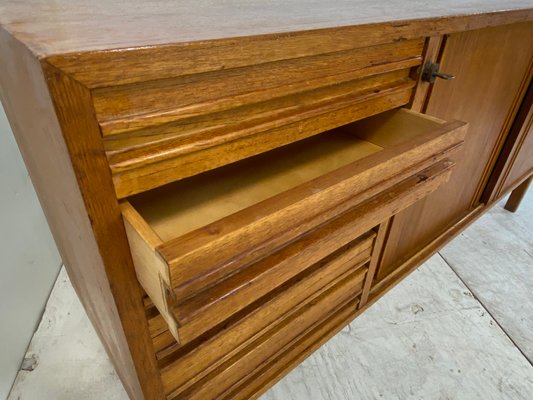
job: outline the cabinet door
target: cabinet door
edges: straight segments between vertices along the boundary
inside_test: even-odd
[[[462,153],[458,158],[457,166],[449,182],[431,195],[395,216],[393,221],[377,278],[382,279],[409,257],[417,252],[451,226],[464,217],[479,203],[481,195],[514,119],[531,77],[531,65],[533,50],[533,22],[522,23],[453,34],[446,38],[440,61],[442,71],[456,76],[455,80],[447,81],[438,80],[432,88],[424,111],[439,118],[461,120],[470,123]]]

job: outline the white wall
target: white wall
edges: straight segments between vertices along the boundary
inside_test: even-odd
[[[0,399],[6,399],[33,333],[39,321],[47,299],[59,270],[61,262],[47,224],[3,109],[0,104]]]

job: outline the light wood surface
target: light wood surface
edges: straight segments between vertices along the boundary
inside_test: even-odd
[[[385,114],[335,132],[330,132],[199,177],[178,182],[171,187],[138,196],[144,200],[124,204],[123,211],[137,274],[142,285],[165,320],[169,323],[171,332],[180,344],[188,343],[293,277],[337,249],[434,189],[447,178],[452,164],[445,160],[424,172],[423,167],[426,159],[432,165],[447,152],[447,147],[456,148],[465,132],[461,123],[456,130],[443,121],[405,110]],[[215,269],[203,262],[196,273],[192,265],[173,266],[160,250],[166,245],[161,239],[174,242],[185,234],[179,229],[211,229],[203,227],[215,221],[221,233],[229,230],[224,221],[231,214],[241,222],[246,222],[238,212],[247,209],[253,217],[246,229],[247,235],[259,236],[254,226],[259,214],[252,210],[267,199],[282,213],[281,203],[275,199],[283,191],[299,192],[303,184],[310,185],[312,194],[318,193],[321,185],[315,178],[328,182],[330,176],[344,176],[336,172],[341,167],[357,164],[357,159],[384,149],[376,144],[389,147],[392,151],[384,157],[384,162],[394,163],[396,176],[391,179],[392,185],[401,179],[401,163],[392,161],[398,157],[406,157],[403,149],[413,152],[418,142],[418,156],[408,159],[406,176],[415,175],[391,189],[397,194],[376,195],[360,207],[347,213],[311,233],[306,233],[300,224],[294,236],[306,235],[278,253],[275,247],[270,250],[273,254],[251,266],[247,265],[255,259],[236,265],[231,261],[218,272],[216,263],[220,263],[220,250],[213,251]],[[250,239],[246,237],[246,242],[228,242],[223,249],[230,255],[240,251],[251,253],[256,252]],[[158,221],[165,221],[170,234],[165,235],[155,226]],[[422,148],[435,140],[442,143],[438,149],[428,148],[427,154]],[[269,224],[271,230],[286,228],[285,217],[281,223]],[[333,202],[341,200],[327,196],[323,202],[331,207]],[[369,157],[368,163],[380,168],[379,159]],[[146,206],[157,216],[144,219]],[[298,212],[297,219],[305,222],[308,217]],[[171,245],[182,253],[183,247],[176,242]],[[174,294],[172,304],[167,294],[170,289]],[[201,215],[214,219],[202,221]],[[188,199],[187,194],[202,196]],[[385,186],[382,182],[378,189],[384,191]],[[190,213],[186,219],[181,218],[183,213]],[[189,227],[187,221],[197,224]],[[372,169],[363,168],[364,174]],[[190,283],[185,279],[191,275]]]
[[[475,0],[427,1],[417,0],[406,3],[393,0],[389,0],[370,7],[367,1],[359,0],[341,0],[331,4],[316,0],[298,0],[289,2],[276,0],[266,2],[255,0],[240,2],[235,1],[198,3],[192,0],[182,1],[178,3],[168,0],[159,1],[156,6],[147,2],[122,0],[111,2],[100,0],[89,3],[82,0],[62,0],[51,3],[45,0],[5,0],[0,9],[0,23],[26,44],[37,54],[42,55],[155,45],[162,45],[175,42],[184,42],[298,31],[420,18],[447,18],[466,15],[490,17],[493,12],[505,10],[512,15],[512,11],[530,8],[532,2],[525,0],[509,0],[504,3],[496,0]]]
[[[354,135],[338,133],[326,133],[305,141],[218,169],[212,172],[178,182],[162,188],[128,199],[157,234],[165,241],[176,238],[195,229],[202,227],[311,180],[381,150],[381,147],[360,139]]]

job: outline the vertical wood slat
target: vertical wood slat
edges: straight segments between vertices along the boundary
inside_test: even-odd
[[[386,243],[386,238],[389,232],[391,222],[394,217],[391,217],[380,224],[377,229],[377,234],[372,252],[371,259],[368,272],[366,276],[359,304],[359,308],[364,307],[367,302],[369,297],[372,284],[376,274],[377,269],[380,263],[383,252],[383,248]]]
[[[423,61],[418,69],[417,74],[418,79],[417,82],[417,86],[415,87],[414,94],[408,107],[412,110],[418,112],[423,112],[426,106],[428,100],[431,94],[432,85],[430,83],[422,81],[422,72],[424,67],[427,62],[439,62],[439,58],[446,39],[442,36],[431,36],[426,39],[423,56]]]

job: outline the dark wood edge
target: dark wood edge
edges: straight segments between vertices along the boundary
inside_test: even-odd
[[[504,207],[508,211],[513,212],[513,213],[517,211],[519,207],[521,202],[525,196],[530,185],[533,179],[533,176],[526,179],[515,188],[512,192]]]
[[[501,152],[481,197],[481,201],[486,203],[494,201],[494,199],[500,197],[505,193],[510,191],[503,188],[507,181],[509,174],[522,145],[527,136],[527,133],[533,124],[533,83],[530,81],[525,97],[522,102],[520,108],[508,134]],[[529,173],[526,174],[510,184],[510,186],[516,186],[526,179]]]
[[[177,43],[135,48],[123,48],[45,56],[47,61],[90,88],[105,87],[217,70],[224,68],[232,68],[259,63],[350,49],[429,36],[435,36],[457,32],[533,20],[533,8],[516,10],[501,11],[470,15],[458,15],[446,17],[405,20],[312,30],[209,40],[203,41]],[[304,51],[297,45],[302,45],[302,41],[309,41]],[[265,54],[264,49],[274,47],[278,49]],[[158,60],[157,68],[152,68],[153,60]],[[236,51],[240,46],[248,51]]]

